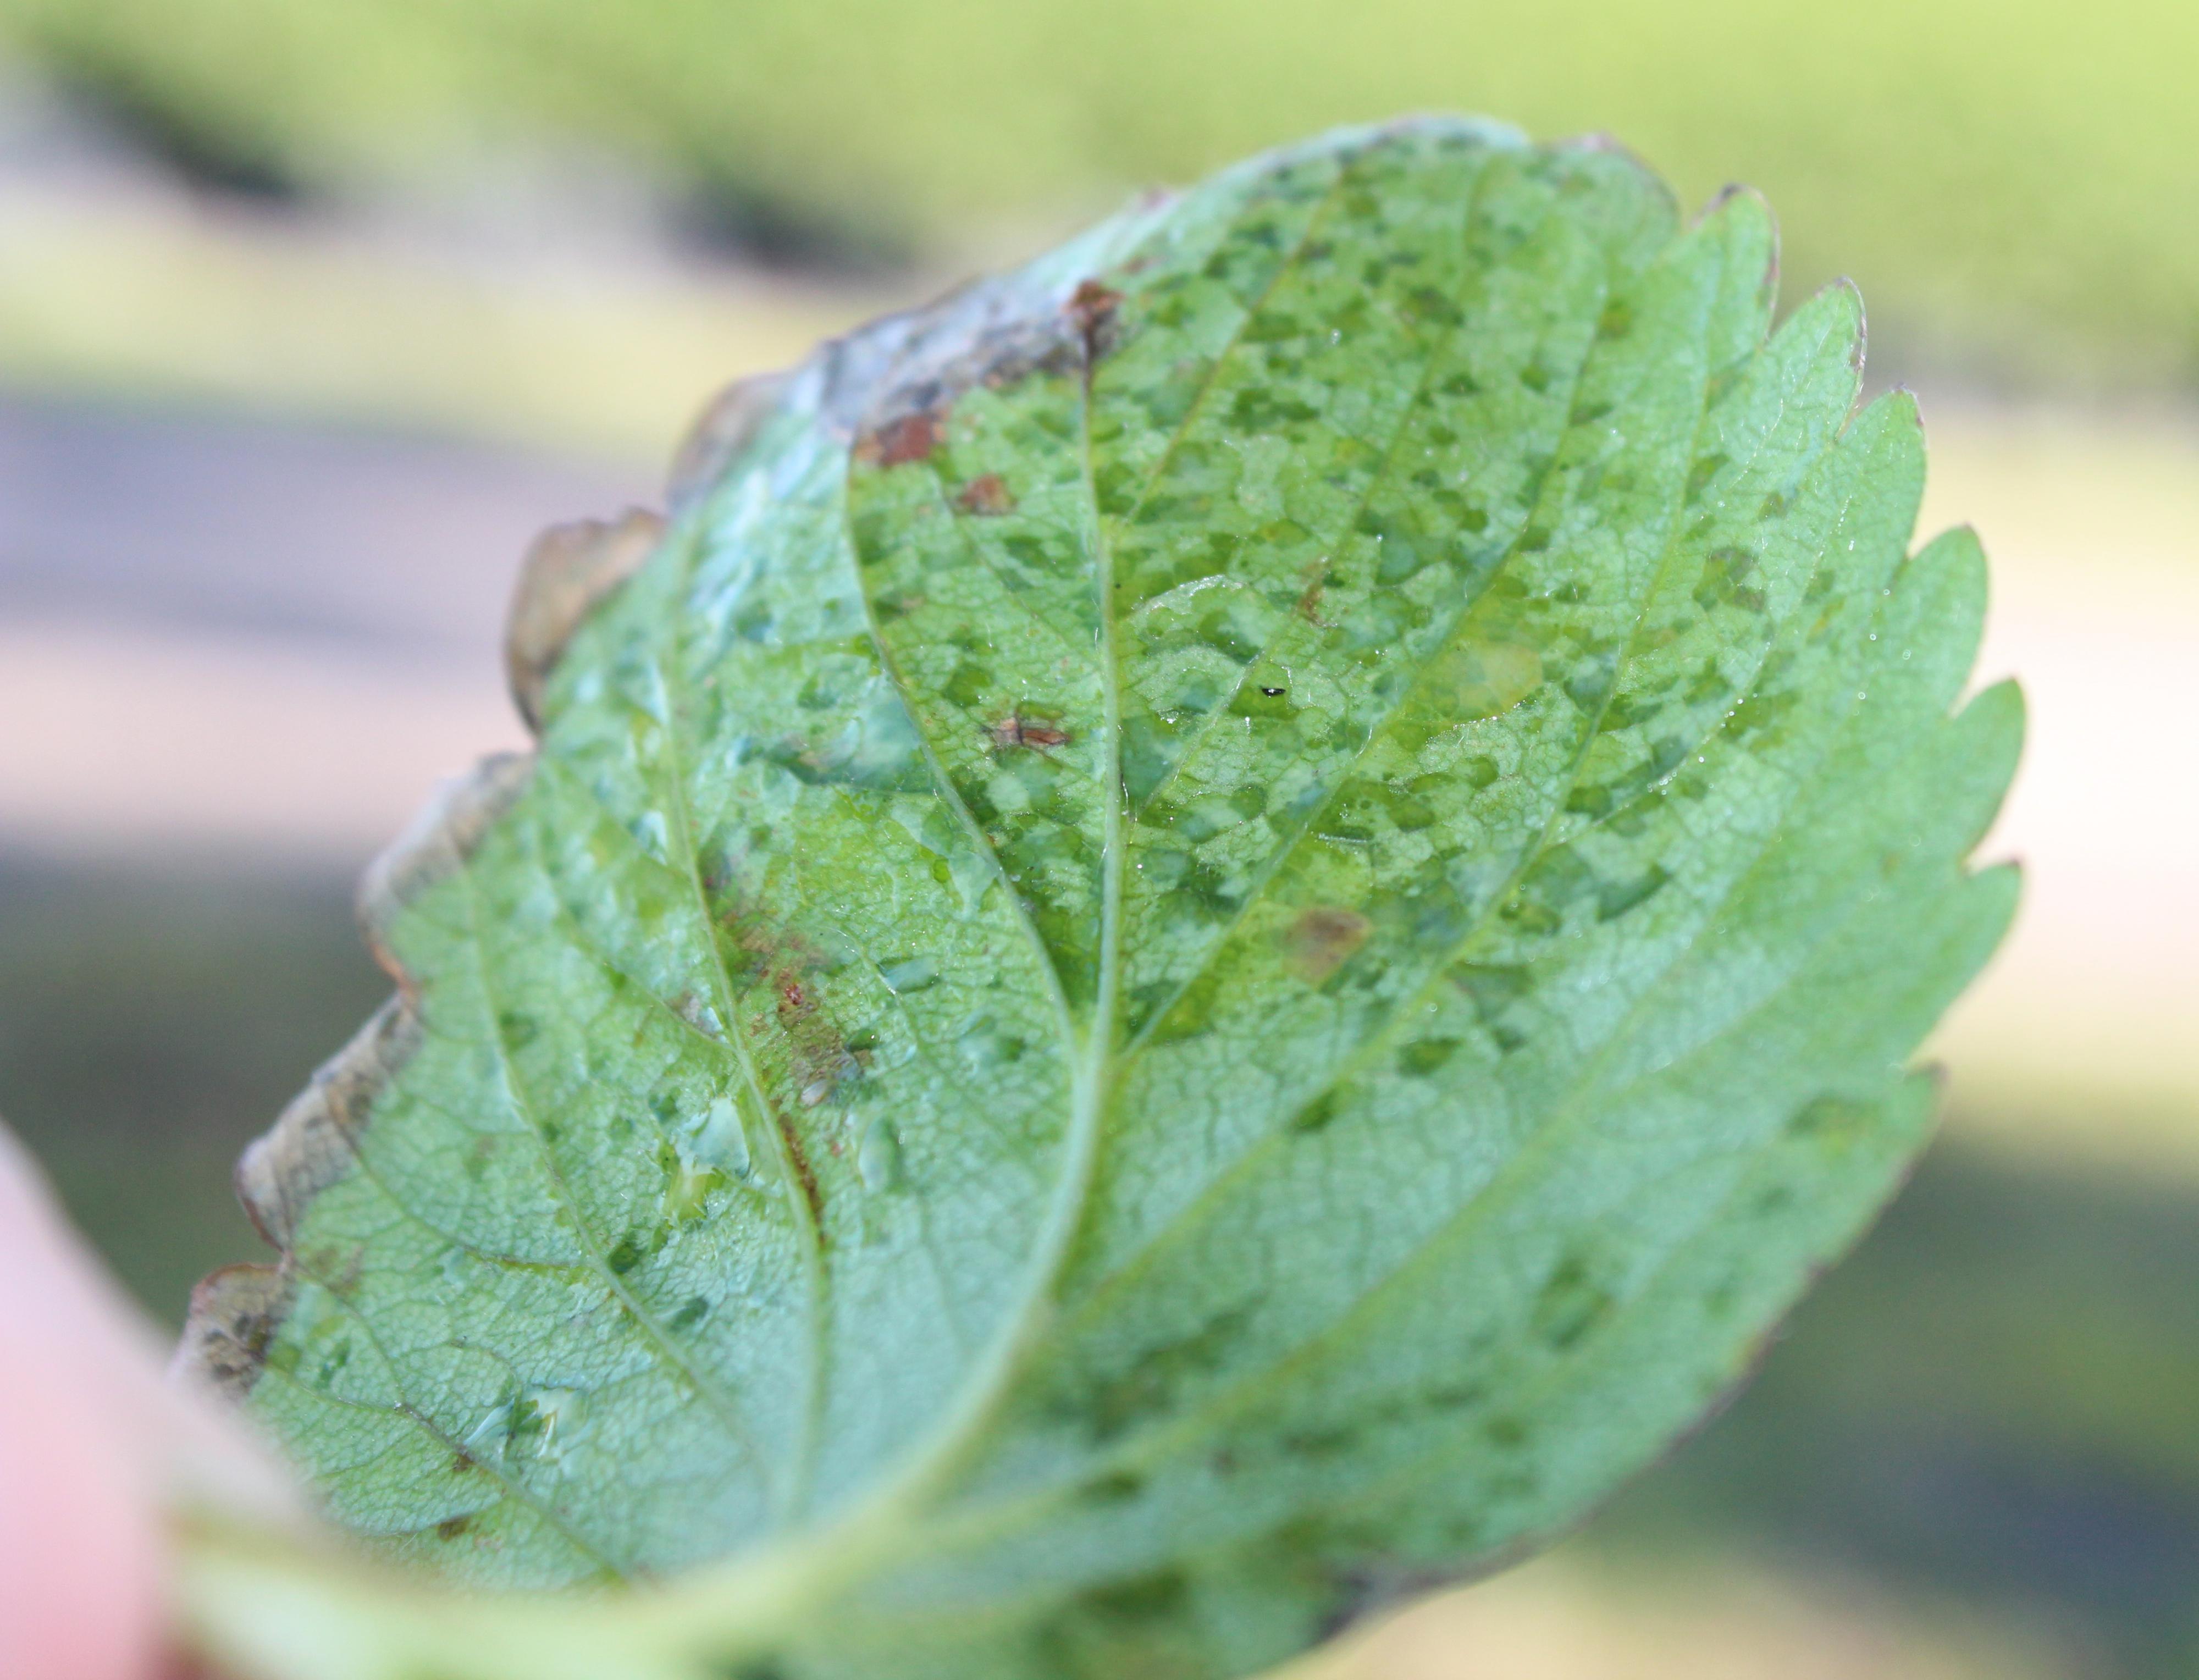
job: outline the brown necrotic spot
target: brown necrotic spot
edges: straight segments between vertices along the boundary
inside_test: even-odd
[[[1367,916],[1345,907],[1313,907],[1301,913],[1286,932],[1285,942],[1292,966],[1307,983],[1318,985],[1327,979],[1364,943],[1372,927]]]
[[[1327,576],[1327,561],[1324,558],[1313,563],[1304,570],[1308,581],[1297,603],[1295,610],[1306,621],[1320,628],[1332,627],[1320,615],[1320,609]]]
[[[920,409],[890,419],[858,440],[855,452],[860,458],[886,468],[928,459],[945,440],[945,417],[930,409]]]
[[[287,1272],[264,1265],[231,1265],[211,1274],[194,1288],[177,1364],[237,1402],[248,1396],[265,1365],[267,1350],[290,1305],[294,1288]]]
[[[988,734],[995,750],[1006,750],[1018,748],[1046,749],[1066,744],[1070,738],[1067,732],[1052,725],[1024,718],[1019,713],[988,726]]]
[[[1000,516],[1012,511],[1017,504],[1000,475],[995,473],[986,473],[969,481],[955,497],[957,506],[964,512],[980,516]]]
[[[1124,295],[1097,280],[1088,278],[1080,283],[1069,300],[1068,312],[1084,342],[1088,360],[1096,360],[1112,347],[1117,312]]]
[[[785,1149],[788,1165],[791,1169],[822,1242],[825,1232],[821,1194],[800,1129],[784,1115],[774,1112],[773,1117]]]

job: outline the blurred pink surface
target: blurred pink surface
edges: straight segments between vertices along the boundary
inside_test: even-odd
[[[154,1339],[61,1221],[25,1153],[0,1129],[0,1673],[13,1680],[138,1680],[154,1671],[160,1655],[162,1582],[160,1498],[168,1426]]]

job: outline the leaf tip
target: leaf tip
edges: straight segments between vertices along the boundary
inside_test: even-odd
[[[2011,736],[2019,749],[2027,722],[2027,700],[2019,680],[2010,675],[1994,681],[1976,693],[1963,709],[1963,716],[1977,715],[1981,728],[1988,725]]]
[[[1924,417],[1917,410],[1916,393],[1898,385],[1888,392],[1881,392],[1864,405],[1851,429],[1869,420],[1879,443],[1894,449],[1912,464],[1919,498],[1924,493]]]
[[[1635,151],[1608,130],[1595,130],[1565,137],[1554,143],[1554,149],[1557,150],[1611,155],[1619,157],[1647,172],[1649,166]]]
[[[1705,206],[1692,225],[1696,227],[1723,225],[1732,230],[1735,235],[1761,246],[1764,255],[1760,286],[1767,291],[1776,291],[1779,275],[1779,238],[1777,219],[1767,196],[1760,190],[1743,183],[1728,183]]]
[[[1677,220],[1680,207],[1669,183],[1641,155],[1607,131],[1595,131],[1556,140],[1546,150],[1560,157],[1610,160],[1648,192],[1650,201],[1656,205],[1659,219],[1668,226]]]
[[[1852,335],[1849,353],[1850,365],[1859,379],[1866,365],[1869,329],[1867,310],[1860,287],[1850,276],[1836,276],[1823,290],[1824,294],[1840,300],[1852,313],[1853,322]]]

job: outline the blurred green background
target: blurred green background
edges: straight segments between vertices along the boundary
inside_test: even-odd
[[[688,415],[726,378],[795,357],[819,335],[1038,247],[1146,181],[1179,179],[1323,125],[1435,106],[1490,111],[1544,135],[1613,131],[1697,201],[1735,178],[1764,188],[1782,217],[1788,300],[1845,271],[1870,301],[1873,382],[1919,388],[1934,450],[1926,523],[1978,522],[1997,564],[1984,674],[2022,674],[2036,721],[2020,790],[1988,852],[2027,857],[2030,899],[2016,940],[1934,1047],[1951,1067],[1949,1129],[1878,1232],[1823,1286],[1739,1403],[1548,1560],[1421,1609],[1316,1666],[1361,1680],[2199,1675],[2199,9],[2167,0],[1853,0],[1848,4],[1118,0],[1105,9],[1045,0],[0,0],[0,1109],[39,1152],[77,1217],[155,1315],[172,1325],[193,1277],[257,1245],[225,1191],[230,1161],[382,995],[349,923],[348,880],[439,775],[519,734],[497,687],[497,621],[521,544],[540,522],[645,499]]]
[[[975,222],[1100,205],[1126,181],[1174,178],[1324,125],[1433,106],[1498,111],[1542,133],[1608,129],[1659,161],[1691,199],[1744,173],[1784,208],[1798,276],[1809,284],[1850,271],[1884,304],[1974,348],[2052,359],[2077,346],[2105,365],[2181,379],[2199,373],[2199,221],[2194,219],[2199,13],[2176,0],[2074,6],[2035,0],[1860,0],[1806,6],[1751,0],[1548,0],[1530,8],[1435,0],[1118,0],[1102,7],[998,0],[817,0],[777,5],[706,0],[7,0],[4,12],[32,52],[201,168],[242,185],[335,191],[435,178],[456,151],[563,141],[619,149],[692,195],[697,213],[783,251],[889,257],[951,245]]]

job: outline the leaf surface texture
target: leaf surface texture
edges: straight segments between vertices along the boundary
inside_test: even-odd
[[[1834,288],[1772,326],[1775,236],[1760,200],[1735,193],[1684,227],[1657,180],[1610,149],[1531,146],[1496,125],[1432,120],[1323,137],[1123,215],[1034,265],[820,350],[680,506],[652,557],[580,628],[547,680],[536,755],[491,769],[382,895],[372,930],[404,992],[247,1169],[282,1268],[213,1289],[195,1333],[349,1528],[458,1582],[504,1588],[674,1583],[580,1601],[638,1672],[809,1679],[1239,1675],[1281,1659],[1401,1590],[1482,1568],[1574,1520],[1725,1391],[1810,1274],[1852,1240],[1923,1140],[1932,1097],[1903,1064],[2006,926],[2014,876],[1964,866],[2007,785],[2022,725],[2009,687],[1957,709],[1983,610],[1983,559],[1965,532],[1909,553],[1924,462],[1913,405],[1898,394],[1859,410],[1860,304]],[[493,1631],[433,1671],[502,1673]],[[256,1576],[207,1590],[247,1621]]]

